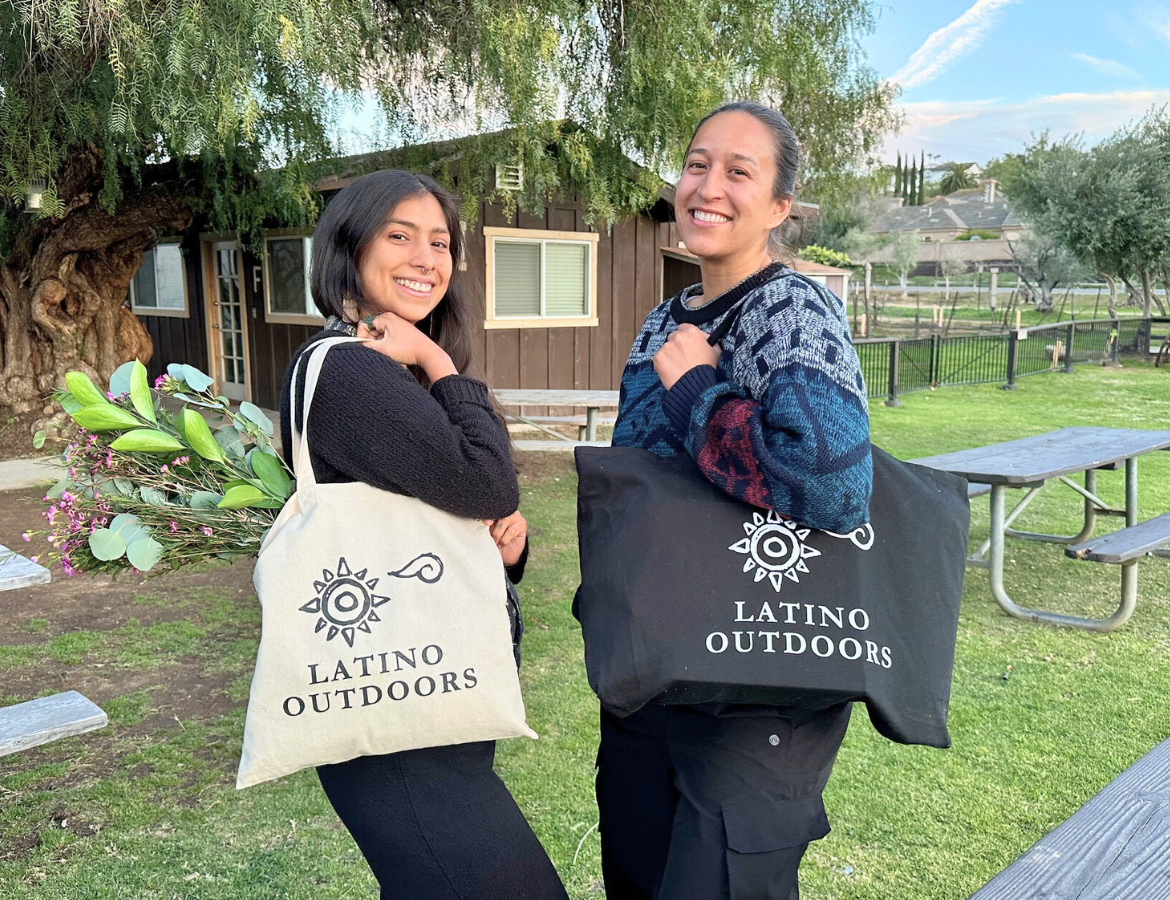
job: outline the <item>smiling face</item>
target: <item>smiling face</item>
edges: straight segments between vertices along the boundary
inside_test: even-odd
[[[444,297],[452,275],[451,233],[441,206],[433,195],[427,193],[402,200],[391,214],[384,226],[362,251],[357,273],[362,293],[371,309],[366,312],[392,312],[413,323],[417,323],[431,312]]]
[[[700,258],[705,274],[709,264],[735,270],[744,269],[744,278],[766,263],[768,238],[771,231],[785,220],[791,205],[791,198],[776,199],[773,194],[776,171],[776,146],[771,131],[760,121],[744,111],[730,111],[716,115],[703,124],[694,136],[676,187],[675,209],[680,235],[690,251]]]

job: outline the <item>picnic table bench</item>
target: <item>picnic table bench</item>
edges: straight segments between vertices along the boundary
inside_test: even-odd
[[[1110,783],[1080,809],[969,898],[972,900],[1170,900],[1170,771],[1170,739],[1159,744]]]
[[[1170,517],[1162,516],[1138,525],[1138,460],[1143,454],[1170,449],[1170,431],[1089,427],[1071,427],[1036,436],[913,460],[912,462],[955,473],[969,480],[968,497],[990,493],[991,517],[990,536],[968,560],[968,564],[987,568],[994,598],[1008,614],[1032,621],[1103,631],[1115,630],[1129,619],[1137,602],[1137,560],[1148,552],[1158,553],[1170,543]],[[1015,603],[1006,591],[1003,578],[1006,537],[1072,545],[1074,559],[1121,564],[1121,601],[1117,610],[1108,618],[1090,618],[1025,608]],[[1010,526],[1049,481],[1064,483],[1084,498],[1083,528],[1076,535],[1059,535],[1016,530]],[[1113,509],[1096,495],[1097,471],[1125,469],[1125,509]],[[1125,517],[1126,527],[1119,532],[1091,541],[1098,515]],[[1006,511],[1005,497],[1007,489],[1024,489],[1026,493],[1010,512]],[[1083,472],[1083,488],[1068,477]],[[1126,551],[1126,559],[1112,559],[1120,549]],[[977,483],[988,490],[971,490]]]
[[[0,708],[0,757],[63,738],[88,732],[105,726],[108,720],[105,712],[77,691],[68,691],[57,694]],[[49,582],[52,578],[48,569],[0,545],[0,592],[12,590]]]
[[[523,407],[531,406],[583,407],[587,410],[584,424],[579,430],[578,439],[595,443],[599,409],[605,408],[618,408],[620,392],[615,390],[565,390],[543,389],[497,389],[492,392],[501,405],[518,407],[522,412],[506,414],[510,419],[527,424],[559,440],[571,442],[566,436],[546,426],[542,423],[562,421],[566,417],[527,416],[523,414]]]

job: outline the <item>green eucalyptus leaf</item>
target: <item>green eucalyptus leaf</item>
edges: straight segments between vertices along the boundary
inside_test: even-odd
[[[215,441],[227,455],[237,459],[243,458],[245,454],[245,448],[235,428],[229,425],[217,429],[214,433]]]
[[[225,458],[222,449],[213,435],[205,419],[195,410],[185,408],[180,412],[177,422],[178,429],[183,435],[188,444],[203,458],[215,462],[224,462]]]
[[[110,381],[110,392],[116,396],[131,394],[131,373],[136,364],[141,365],[137,360],[131,360],[118,367],[111,376]]]
[[[252,470],[260,480],[268,492],[277,498],[283,500],[287,499],[291,491],[291,485],[290,480],[282,464],[274,457],[262,452],[253,451],[249,456],[249,460]]]
[[[197,491],[191,497],[189,503],[190,508],[195,509],[215,509],[224,498],[221,494],[209,491]]]
[[[34,435],[32,441],[32,445],[34,449],[42,449],[47,439],[47,433],[43,430],[38,430]]]
[[[205,391],[213,385],[214,380],[193,366],[185,364],[181,365],[182,373],[181,380],[189,387],[196,392],[201,393]]]
[[[130,378],[130,393],[131,401],[136,411],[144,418],[153,423],[157,422],[154,407],[153,397],[150,389],[146,367],[140,362],[135,359]]]
[[[274,435],[274,426],[271,420],[260,408],[249,402],[245,401],[240,404],[239,409],[239,414],[246,419],[259,427],[264,434],[270,437]]]
[[[165,452],[180,451],[184,449],[184,445],[170,434],[154,429],[139,428],[127,432],[117,438],[110,445],[112,449],[125,452]]]
[[[88,376],[81,372],[74,371],[66,374],[65,378],[68,389],[72,396],[86,407],[95,406],[109,405],[109,401],[104,393],[92,383]]]
[[[140,425],[140,421],[131,413],[112,404],[107,403],[103,405],[85,406],[70,414],[74,421],[89,431],[96,432],[135,428]]]
[[[139,495],[144,502],[153,506],[164,506],[169,505],[165,493],[156,489],[145,487],[139,488]]]
[[[163,550],[162,546],[150,536],[144,536],[131,541],[127,544],[126,555],[128,560],[133,567],[141,571],[148,571],[161,559]]]
[[[262,491],[249,483],[228,489],[218,505],[219,508],[234,509],[257,506],[261,503],[272,500]]]
[[[61,498],[62,494],[73,486],[73,481],[71,477],[65,476],[57,482],[46,492],[46,496],[50,499],[55,500]]]
[[[217,402],[208,401],[195,397],[185,393],[177,392],[173,396],[188,404],[210,409],[221,409],[223,405]]]
[[[121,535],[106,528],[98,528],[88,537],[88,544],[94,556],[101,561],[109,561],[118,559],[126,552],[127,546],[126,542]]]
[[[126,479],[116,478],[118,479],[114,479],[114,484],[118,490],[123,495],[131,495],[134,491],[134,486],[132,482]]]

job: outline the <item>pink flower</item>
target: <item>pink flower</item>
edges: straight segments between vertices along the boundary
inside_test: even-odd
[[[73,576],[78,573],[71,564],[69,559],[66,556],[61,559],[62,568],[68,578]]]
[[[203,526],[200,530],[205,536],[210,537],[213,535],[213,530],[207,526]]]
[[[28,532],[26,532],[22,533],[22,539],[26,542],[30,542],[31,538]]]
[[[164,474],[168,472],[168,466],[169,465],[165,464],[160,468],[160,473]]]
[[[190,460],[190,456],[181,456],[172,461],[172,466],[179,466],[186,465]]]
[[[30,559],[31,562],[35,564],[39,562],[39,555],[37,556],[32,556]]]
[[[176,533],[178,530],[178,523],[173,520],[169,522],[169,529],[171,533]]]

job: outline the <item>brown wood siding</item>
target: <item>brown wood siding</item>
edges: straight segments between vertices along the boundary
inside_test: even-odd
[[[660,301],[661,287],[660,254],[658,250],[659,228],[647,215],[615,224],[611,234],[602,229],[598,243],[597,327],[564,328],[483,329],[483,311],[474,319],[476,358],[485,360],[488,383],[495,388],[616,389],[633,339],[650,309]],[[541,216],[519,211],[507,217],[499,206],[482,204],[481,225],[541,230],[590,232],[580,202],[566,200],[547,204]],[[483,277],[486,248],[481,226],[468,233],[467,257],[469,271]]]
[[[701,281],[701,274],[699,266],[695,263],[682,260],[663,254],[663,299],[672,298],[684,288],[697,283]]]
[[[252,402],[267,409],[279,409],[285,371],[297,348],[320,330],[321,325],[269,323],[266,319],[263,291],[262,264],[261,256],[244,251],[241,255],[243,292],[248,329]]]
[[[193,365],[203,371],[207,371],[207,351],[200,244],[196,234],[192,232],[185,237],[182,248],[187,289],[189,317],[181,317],[142,315],[138,317],[151,338],[154,350],[147,368],[152,380],[162,374],[169,363],[183,363]]]

